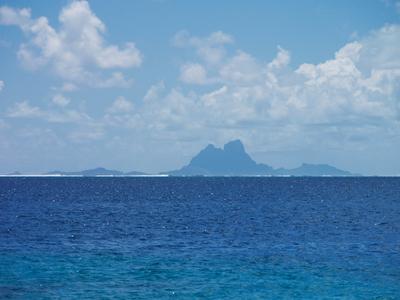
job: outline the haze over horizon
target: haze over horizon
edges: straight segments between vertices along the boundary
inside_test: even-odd
[[[339,1],[254,1],[251,6],[245,3],[222,1],[187,2],[179,0],[129,1],[119,2],[117,6],[105,1],[0,1],[0,173],[21,172],[41,173],[53,170],[82,170],[100,166],[123,171],[142,171],[151,173],[180,168],[210,142],[220,148],[230,140],[241,139],[253,160],[276,167],[294,168],[304,163],[322,163],[365,175],[400,175],[400,20],[400,0]]]

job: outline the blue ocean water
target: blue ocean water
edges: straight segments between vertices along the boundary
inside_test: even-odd
[[[400,178],[131,178],[11,178],[0,178],[0,298],[11,299],[275,299],[400,299]]]

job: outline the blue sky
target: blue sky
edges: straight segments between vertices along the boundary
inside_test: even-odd
[[[123,170],[163,171],[180,167],[209,142],[219,146],[232,139],[241,138],[249,153],[258,161],[277,167],[294,167],[302,163],[327,163],[362,174],[400,174],[400,83],[400,1],[390,0],[340,1],[189,1],[158,0],[148,1],[52,1],[0,1],[0,173],[19,171],[37,173],[55,169],[74,170],[100,166]]]

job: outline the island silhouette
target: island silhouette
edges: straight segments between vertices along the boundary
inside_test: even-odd
[[[194,176],[198,175],[211,176],[255,176],[259,175],[270,176],[349,176],[356,175],[347,171],[338,169],[332,166],[325,164],[305,164],[293,169],[287,169],[281,168],[277,169],[265,164],[255,162],[245,150],[243,143],[239,140],[234,140],[227,143],[221,148],[216,148],[214,145],[210,144],[193,157],[189,164],[178,170],[170,171],[164,173],[173,176]]]
[[[157,174],[150,174],[138,171],[124,172],[116,170],[111,170],[100,167],[86,170],[69,172],[63,171],[53,171],[43,174],[49,176],[82,176],[86,177],[97,176],[141,176],[152,175],[185,176],[357,176],[359,175],[325,164],[308,164],[304,163],[300,166],[292,169],[278,168],[276,169],[269,165],[255,162],[246,151],[242,142],[238,139],[226,143],[222,148],[218,148],[211,144],[207,146],[191,159],[189,163],[181,168],[176,170],[161,172]],[[20,173],[8,174],[18,176]]]

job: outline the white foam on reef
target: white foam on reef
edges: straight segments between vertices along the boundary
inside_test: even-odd
[[[116,178],[121,177],[168,177],[168,175],[162,174],[156,174],[152,175],[146,174],[141,174],[139,175],[98,175],[82,176],[85,177],[118,177]]]
[[[11,174],[11,175],[4,174],[0,174],[0,177],[169,177],[169,175],[165,174],[144,175],[74,175],[54,174],[23,174],[15,175]]]
[[[84,177],[81,175],[71,175],[53,174],[21,174],[19,175],[0,175],[0,177]]]
[[[118,177],[169,177],[169,175],[167,174],[141,174],[139,175],[129,175],[115,176]]]

